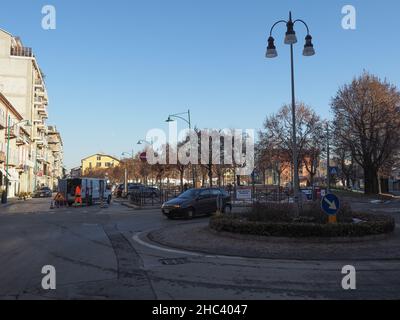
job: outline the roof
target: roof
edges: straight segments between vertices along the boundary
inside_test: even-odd
[[[22,115],[18,112],[7,98],[0,92],[0,101],[3,102],[7,109],[8,108],[10,110],[19,121],[23,120],[23,119]]]
[[[115,161],[120,162],[120,160],[115,157],[109,155],[103,154],[97,153],[99,154],[94,154],[90,156],[86,157],[81,160],[82,162],[92,157],[99,156],[104,157],[108,157],[115,160]]]

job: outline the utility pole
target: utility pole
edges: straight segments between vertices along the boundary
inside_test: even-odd
[[[326,131],[327,135],[327,192],[329,195],[330,191],[331,181],[330,162],[330,138],[329,123],[327,123],[327,127]]]

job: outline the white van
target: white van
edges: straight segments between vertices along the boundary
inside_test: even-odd
[[[75,178],[73,179],[65,179],[59,180],[59,191],[65,198],[69,205],[72,205],[75,201],[75,192],[78,185],[81,189],[82,199],[83,204],[86,204],[90,206],[94,204],[99,203],[103,200],[110,204],[112,199],[112,195],[111,186],[108,185],[106,179],[88,178]]]

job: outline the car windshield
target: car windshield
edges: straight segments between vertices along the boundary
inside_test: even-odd
[[[193,189],[191,189],[185,192],[178,196],[180,197],[177,198],[186,198],[186,199],[190,198],[194,198],[199,194],[199,190]]]

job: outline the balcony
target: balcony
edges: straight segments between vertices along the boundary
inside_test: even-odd
[[[36,107],[36,109],[39,115],[40,116],[44,118],[47,118],[48,117],[47,108],[45,105],[40,105]]]
[[[20,135],[20,128],[17,126],[13,126],[9,128],[9,139],[15,139],[19,137]],[[8,136],[8,134],[5,135]]]
[[[34,83],[35,88],[42,89],[44,88],[44,84],[42,80],[40,79],[36,79]]]
[[[39,97],[35,97],[34,100],[34,104],[38,106],[42,105],[44,101],[43,100],[43,99]]]
[[[11,56],[26,57],[34,57],[33,53],[32,48],[24,47],[12,47],[10,52]]]
[[[5,114],[0,108],[0,130],[5,129],[6,127],[6,119]]]
[[[30,139],[25,134],[21,134],[23,135],[19,135],[16,139],[16,142],[17,146],[28,145],[30,144]]]
[[[37,158],[37,161],[41,162],[45,162],[46,158],[45,160],[45,157],[43,153],[37,153],[36,160]]]

